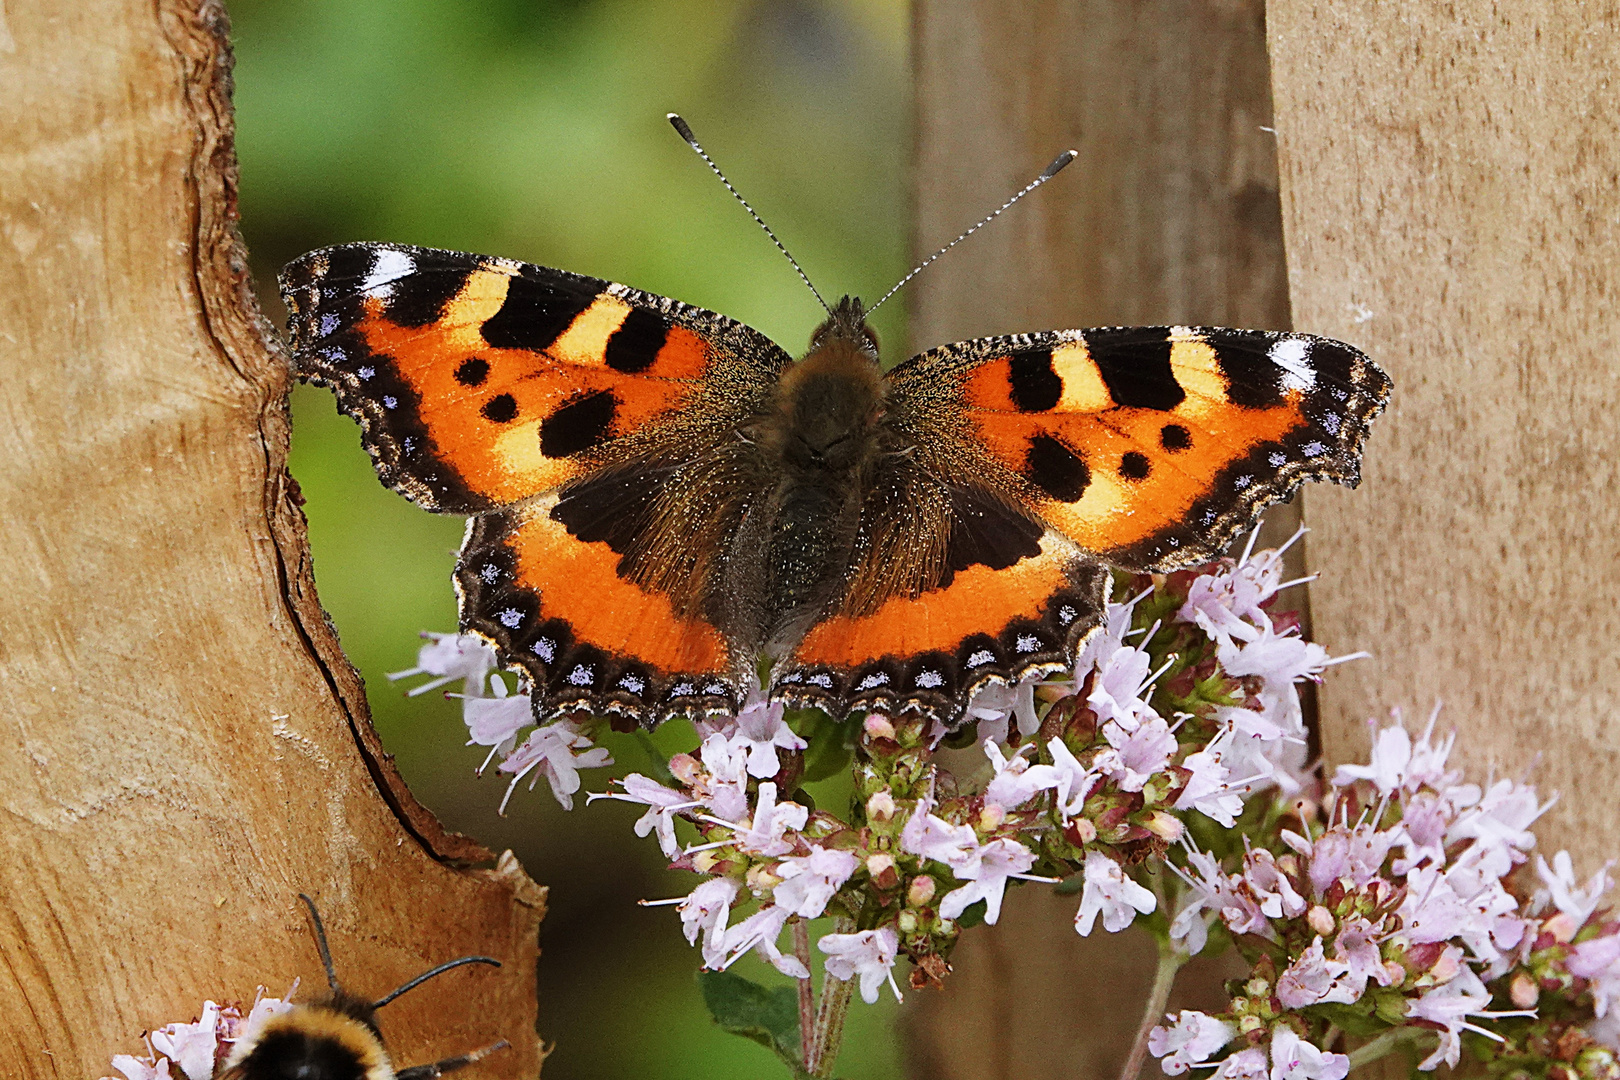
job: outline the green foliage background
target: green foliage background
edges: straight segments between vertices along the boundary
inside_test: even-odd
[[[271,312],[275,268],[306,250],[346,240],[389,240],[507,255],[624,282],[731,314],[800,352],[820,310],[783,260],[663,119],[678,110],[830,297],[849,290],[872,300],[906,270],[907,10],[903,0],[237,0],[233,5],[243,226]],[[433,694],[407,701],[384,673],[412,665],[419,629],[453,629],[456,615],[449,577],[463,521],[426,514],[377,485],[352,423],[337,415],[328,392],[301,386],[294,394],[293,472],[305,492],[319,592],[367,686],[378,729],[414,791],[453,828],[517,852],[533,877],[553,888],[540,968],[540,1033],[557,1046],[544,1071],[549,1080],[636,1076],[715,1079],[774,1075],[779,1068],[766,1050],[711,1026],[694,983],[698,956],[684,944],[673,911],[639,908],[634,901],[688,892],[694,879],[665,869],[655,843],[630,834],[635,808],[610,802],[563,813],[544,786],[515,796],[507,817],[496,816],[501,780],[471,776],[482,755],[465,745],[457,704]],[[839,1074],[852,1080],[897,1074],[893,1004],[856,1005]],[[890,303],[875,321],[886,343],[904,342],[903,302]],[[622,768],[645,768],[639,748],[626,738],[611,744]],[[687,748],[692,732],[668,726],[657,736],[667,749]],[[737,968],[754,978],[774,978],[749,960]]]

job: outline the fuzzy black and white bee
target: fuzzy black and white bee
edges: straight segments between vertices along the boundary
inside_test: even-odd
[[[478,963],[500,967],[499,961],[487,956],[464,956],[436,966],[373,1002],[343,989],[336,977],[324,927],[313,901],[308,895],[298,894],[310,910],[321,960],[329,983],[329,994],[323,999],[274,1015],[239,1040],[217,1074],[214,1080],[431,1080],[476,1062],[510,1044],[504,1039],[478,1050],[395,1071],[374,1016],[380,1008],[429,979],[462,965]]]

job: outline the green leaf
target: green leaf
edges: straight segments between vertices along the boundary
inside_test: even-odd
[[[800,727],[799,731],[810,744],[806,754],[801,782],[813,782],[830,778],[848,769],[853,753],[855,720],[851,718],[844,721],[833,721],[824,714],[817,712],[820,720]]]
[[[709,971],[698,974],[701,993],[712,1018],[722,1029],[749,1039],[771,1050],[789,1066],[797,1077],[806,1077],[800,1059],[800,1036],[797,989],[791,986],[768,987],[731,972]]]

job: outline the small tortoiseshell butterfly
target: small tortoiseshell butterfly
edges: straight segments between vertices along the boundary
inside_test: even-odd
[[[762,670],[771,697],[841,715],[849,709],[920,710],[953,725],[977,688],[1065,669],[1102,615],[1108,567],[1163,572],[1207,560],[1306,479],[1358,484],[1361,445],[1392,386],[1386,374],[1351,345],[1303,334],[1172,326],[1064,330],[986,338],[933,348],[885,372],[860,300],[841,299],[798,360],[758,332],[724,316],[615,283],[501,258],[368,242],[321,249],[288,264],[281,277],[299,376],[335,389],[340,409],[358,420],[381,481],[427,509],[471,517],[455,575],[463,627],[487,638],[527,677],[540,720],[579,708],[650,726],[669,716],[733,710]]]

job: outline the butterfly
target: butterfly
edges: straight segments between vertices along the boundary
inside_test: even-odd
[[[992,337],[935,347],[885,371],[861,301],[848,296],[831,306],[799,360],[754,329],[722,315],[624,285],[503,258],[384,243],[353,243],[308,253],[280,275],[298,375],[335,390],[339,409],[357,420],[381,481],[425,508],[470,518],[455,575],[463,627],[493,642],[506,665],[523,672],[540,720],[585,709],[627,727],[738,709],[755,683],[773,700],[832,712],[916,710],[951,727],[979,689],[1065,670],[1102,619],[1110,569],[1164,572],[1206,561],[1306,479],[1357,485],[1363,441],[1391,391],[1390,379],[1357,348],[1308,334],[1177,326],[1092,328]]]

